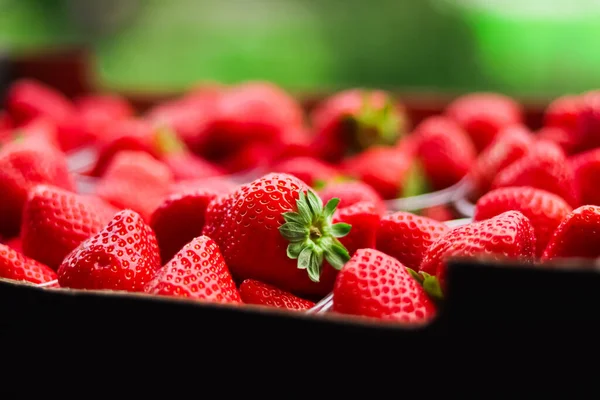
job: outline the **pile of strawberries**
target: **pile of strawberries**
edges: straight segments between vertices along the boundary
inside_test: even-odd
[[[534,132],[524,124],[523,108],[515,100],[499,94],[475,93],[456,98],[444,111],[413,126],[402,104],[385,91],[353,89],[333,94],[307,112],[293,96],[268,82],[250,82],[228,86],[202,86],[138,113],[126,99],[114,94],[93,94],[72,100],[37,81],[21,80],[9,87],[0,121],[0,277],[58,290],[78,289],[134,292],[236,305],[250,304],[294,310],[311,310],[319,300],[332,293],[332,312],[419,324],[433,319],[446,291],[446,262],[449,257],[477,257],[495,260],[517,260],[529,266],[567,258],[597,259],[600,249],[600,192],[593,180],[600,169],[600,91],[558,98],[547,107],[543,128]],[[445,222],[461,216],[449,204],[409,211],[390,210],[390,200],[448,188],[460,182],[469,182],[469,199],[475,203],[472,220],[454,228]],[[83,154],[91,154],[84,166],[72,163]]]

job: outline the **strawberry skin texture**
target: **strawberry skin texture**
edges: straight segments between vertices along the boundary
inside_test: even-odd
[[[575,185],[575,177],[564,152],[558,145],[550,141],[538,140],[530,151],[525,155],[498,173],[492,184],[491,190],[504,187],[518,187],[528,186],[548,191],[557,195],[564,199],[571,207],[575,207],[579,205]]]
[[[482,257],[494,260],[502,260],[507,259],[518,260],[524,263],[532,263],[535,255],[535,236],[533,228],[529,220],[519,211],[509,211],[491,218],[461,226],[452,229],[432,244],[427,251],[419,269],[421,271],[437,277],[443,289],[446,283],[446,269],[445,260],[450,257]]]
[[[525,126],[515,125],[502,130],[485,150],[480,153],[476,160],[470,173],[470,177],[476,197],[487,192],[490,188],[495,177],[499,172],[526,154],[533,144],[534,140],[529,130]]]
[[[96,197],[76,194],[59,188],[45,185],[38,185],[31,190],[24,207],[21,231],[23,251],[25,255],[57,270],[65,257],[83,241],[99,231],[111,220],[118,210]]]
[[[25,281],[37,284],[47,283],[57,279],[57,275],[51,268],[25,256],[14,249],[4,244],[0,244],[0,278],[9,279],[19,281]],[[58,282],[47,287],[59,287]]]
[[[495,93],[471,93],[460,97],[451,102],[446,109],[446,115],[457,122],[468,133],[478,152],[482,151],[492,142],[499,131],[508,126],[522,123],[522,110],[519,104],[509,97]]]
[[[565,258],[578,258],[595,259],[600,257],[600,247],[598,247],[600,219],[600,206],[584,205],[572,211],[556,229],[548,244],[542,256],[541,261],[547,261]]]
[[[104,175],[97,184],[96,194],[101,198],[120,209],[132,209],[141,215],[148,222],[151,214],[167,194],[173,181],[172,173],[166,165],[144,152],[136,151],[121,151],[115,156]]]
[[[153,229],[157,238],[163,264],[170,260],[181,248],[195,238],[201,235],[204,227],[205,215],[208,204],[216,197],[218,193],[214,191],[198,189],[177,193],[167,196],[159,206],[155,209],[150,218],[150,225]]]
[[[379,214],[383,215],[386,210],[386,206],[380,195],[369,185],[360,181],[345,181],[341,182],[331,182],[326,184],[325,187],[318,191],[319,196],[325,203],[333,198],[339,198],[340,200],[338,207],[343,208],[351,206],[357,203],[365,201],[374,204]]]
[[[33,139],[20,142],[13,142],[3,147],[0,151],[0,191],[2,195],[0,199],[0,235],[8,237],[14,236],[19,232],[23,207],[30,189],[37,184],[50,184],[67,190],[74,191],[75,187],[74,181],[68,170],[67,163],[63,153],[50,146],[45,142]]]
[[[439,190],[450,186],[461,180],[470,170],[476,159],[476,150],[470,138],[457,123],[447,117],[435,116],[425,120],[418,125],[413,133],[416,137],[416,153],[430,185],[433,190]]]
[[[312,187],[319,181],[327,182],[341,175],[335,167],[317,159],[312,157],[295,157],[279,161],[270,167],[270,170],[274,172],[289,174],[296,177]]]
[[[60,285],[67,288],[97,290],[113,290],[135,292],[142,292],[146,283],[150,281],[161,266],[158,245],[154,232],[143,220],[139,214],[131,210],[122,210],[116,214],[110,222],[100,231],[95,235],[85,240],[66,257],[57,272]]]
[[[333,311],[340,313],[410,323],[421,323],[429,320],[435,315],[436,309],[434,303],[430,300],[421,286],[409,273],[404,265],[394,258],[377,250],[371,249],[360,249],[354,255],[343,267],[337,276],[333,292]]]
[[[376,235],[377,240],[376,245],[377,249],[397,259],[407,267],[417,271],[428,249],[433,243],[451,229],[445,224],[426,217],[420,216],[407,212],[396,212],[385,216],[381,220]]]
[[[507,187],[492,191],[480,198],[475,207],[474,220],[481,221],[511,210],[518,211],[530,220],[536,236],[536,257],[541,256],[557,226],[565,219],[572,209],[562,198],[552,193],[543,190],[530,187]]]
[[[309,189],[304,182],[290,175],[271,173],[239,188],[230,195],[219,197],[209,204],[207,211],[203,234],[213,239],[218,245],[232,274],[237,280],[254,279],[273,285],[287,291],[304,295],[308,297],[325,295],[331,290],[337,271],[326,264],[319,283],[312,282],[305,271],[297,268],[297,261],[288,257],[286,251],[288,243],[277,229],[285,222],[282,213],[293,211],[300,191]]]
[[[366,201],[353,204],[350,206],[338,209],[335,214],[333,220],[334,223],[343,222],[351,225],[352,228],[349,234],[339,240],[346,248],[351,256],[357,250],[361,248],[374,248],[376,243],[376,235],[381,216],[375,204]]]
[[[219,303],[241,303],[241,298],[217,244],[211,239],[205,236],[199,236],[188,243],[164,266],[158,270],[154,278],[145,285],[145,293],[157,295],[189,298]]]
[[[285,309],[290,310],[306,310],[312,308],[315,304],[314,302],[300,298],[288,292],[279,289],[274,286],[255,280],[247,279],[241,284],[239,289],[242,301],[246,304],[260,305]]]
[[[575,178],[575,184],[580,203],[584,205],[600,205],[600,189],[597,183],[597,179],[600,173],[600,149],[594,149],[574,155],[570,158],[569,163],[573,171]]]

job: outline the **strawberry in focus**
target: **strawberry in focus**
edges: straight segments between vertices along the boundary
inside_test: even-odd
[[[4,244],[0,244],[0,278],[18,281],[24,281],[36,284],[45,284],[57,280],[57,275],[51,268],[25,256],[16,250]],[[58,283],[50,284],[48,287],[59,287]]]
[[[213,240],[205,236],[199,236],[188,243],[164,266],[158,270],[153,278],[145,286],[144,292],[151,294],[165,296],[182,297],[219,303],[241,303],[240,295],[230,274],[219,248]]]
[[[135,292],[142,292],[145,286],[154,276],[156,271],[161,267],[159,250],[155,234],[139,214],[131,210],[121,210],[113,218],[103,229],[93,236],[85,240],[68,255],[58,269],[57,274],[61,287],[79,289],[98,290],[102,289]]]
[[[343,266],[336,279],[333,291],[333,311],[340,313],[408,323],[421,323],[429,321],[435,316],[436,310],[435,304],[429,297],[419,282],[413,278],[406,267],[400,262],[394,258],[377,250],[371,249],[359,249],[349,261]]]
[[[313,301],[306,300],[284,291],[274,286],[252,279],[247,279],[241,284],[239,289],[242,301],[246,304],[260,305],[285,309],[290,310],[306,310],[311,308],[315,305]]]

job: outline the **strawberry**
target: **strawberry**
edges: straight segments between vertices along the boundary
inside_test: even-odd
[[[112,218],[119,211],[95,196],[81,195],[48,185],[37,185],[30,191],[23,210],[21,233],[24,254],[56,270],[68,254],[84,240],[101,230]]]
[[[122,151],[142,151],[152,155],[157,158],[154,146],[155,129],[149,122],[139,119],[131,119],[117,120],[105,126],[99,137],[96,145],[98,154],[94,167],[89,174],[97,177],[102,176],[115,155]]]
[[[402,108],[388,93],[379,90],[369,91],[362,89],[350,89],[335,94],[327,98],[314,109],[310,116],[315,136],[313,147],[317,157],[332,162],[338,162],[346,155],[356,153],[375,145],[394,145],[406,128],[406,118]]]
[[[346,223],[352,227],[351,231],[345,236],[339,239],[341,243],[347,250],[351,256],[358,248],[374,248],[376,243],[376,235],[381,216],[375,204],[366,201],[364,202],[359,202],[347,207],[339,208],[335,213],[333,219],[333,223]]]
[[[173,182],[169,187],[168,194],[175,194],[186,191],[195,190],[208,190],[220,194],[227,194],[233,192],[238,186],[235,182],[225,177],[212,177],[214,178],[198,179],[189,179]]]
[[[234,151],[228,156],[221,160],[221,165],[231,174],[242,173],[251,170],[262,170],[267,169],[268,165],[275,155],[275,151],[272,145],[258,142],[256,143],[249,144],[239,149]]]
[[[563,129],[572,134],[577,131],[578,118],[581,105],[581,100],[580,96],[574,95],[566,95],[554,99],[547,107],[544,113],[543,122],[544,127],[554,127]],[[576,139],[573,135],[571,139]]]
[[[10,131],[13,129],[13,122],[9,114],[4,110],[0,110],[0,133]]]
[[[572,132],[569,131],[563,128],[557,127],[547,126],[549,127],[543,127],[537,131],[536,138],[540,140],[548,140],[553,142],[560,146],[566,154],[572,154],[574,151],[576,145],[574,141]]]
[[[566,156],[563,150],[556,144],[550,141],[538,140],[528,153],[499,172],[492,183],[491,189],[515,186],[529,186],[547,191],[555,194],[563,198],[567,203],[573,207],[577,206],[578,202],[573,171],[567,162]]]
[[[502,170],[517,160],[525,155],[532,146],[534,141],[532,134],[526,127],[520,125],[516,125],[501,130],[486,149],[480,153],[475,162],[469,176],[473,186],[473,196],[477,198],[489,190],[496,175]]]
[[[291,126],[283,131],[280,142],[276,147],[274,152],[274,156],[276,160],[300,157],[313,157],[311,144],[312,142],[312,138],[308,129],[303,126]]]
[[[333,311],[340,313],[408,323],[422,323],[430,320],[435,316],[436,308],[434,304],[418,281],[413,278],[405,266],[394,258],[377,250],[371,249],[360,249],[354,255],[342,268],[337,277],[333,291]]]
[[[164,266],[158,270],[153,278],[146,284],[144,289],[146,293],[165,296],[182,297],[219,303],[241,303],[241,297],[230,274],[229,270],[217,245],[213,240],[205,236],[199,236],[189,242]]]
[[[318,190],[318,194],[325,203],[334,198],[340,198],[338,208],[345,208],[360,202],[366,201],[374,204],[379,214],[384,214],[386,210],[386,205],[381,197],[372,187],[365,183],[360,181],[332,181],[328,182],[323,182],[324,186]],[[316,186],[322,186],[318,181]]]
[[[203,234],[212,238],[218,244],[233,275],[237,280],[255,279],[275,286],[283,290],[307,296],[323,296],[331,290],[337,270],[349,259],[349,254],[337,238],[347,235],[351,227],[341,223],[333,224],[332,220],[338,201],[333,198],[324,207],[320,198],[301,181],[291,175],[271,173],[242,186],[229,195],[218,197],[208,205]],[[324,265],[325,259],[329,265]]]
[[[441,205],[432,206],[424,209],[420,210],[419,215],[428,218],[441,222],[449,221],[456,218],[455,213],[448,205],[443,204]]]
[[[586,205],[575,209],[566,217],[556,229],[549,241],[547,246],[541,258],[542,261],[548,261],[557,259],[572,258],[576,258],[597,259],[600,255],[600,248],[597,244],[599,239],[600,213],[600,206]]]
[[[22,240],[20,236],[17,236],[10,239],[3,241],[4,244],[11,248],[20,253],[23,253],[22,246]]]
[[[167,196],[157,208],[155,209],[150,218],[150,225],[153,229],[157,238],[161,254],[161,259],[164,264],[174,256],[184,245],[188,243],[194,238],[201,235],[204,226],[205,214],[209,202],[217,196],[217,192],[209,190],[196,189],[177,193]]]
[[[417,126],[413,134],[416,139],[416,152],[430,187],[434,190],[439,190],[450,186],[461,180],[471,168],[476,158],[476,150],[469,137],[455,121],[443,116],[434,116],[426,119]]]
[[[157,131],[154,137],[155,152],[163,163],[165,163],[172,173],[175,180],[198,179],[224,175],[226,171],[220,167],[209,162],[192,153],[182,141],[178,138],[174,132],[167,128],[162,128]]]
[[[569,159],[569,163],[574,174],[576,191],[581,204],[590,205],[600,205],[600,188],[598,188],[596,178],[600,175],[595,175],[600,172],[600,149],[592,149],[573,156]]]
[[[19,142],[13,142],[0,149],[0,191],[1,195],[0,202],[0,235],[10,237],[16,235],[19,231],[23,207],[29,190],[37,184],[49,184],[71,191],[75,189],[74,181],[68,170],[67,162],[63,153],[49,145],[45,140],[30,139]]]
[[[513,259],[525,263],[532,263],[535,253],[535,235],[530,221],[520,211],[509,211],[491,218],[453,228],[437,240],[429,247],[419,268],[419,273],[436,277],[442,290],[446,287],[446,260],[451,257],[484,257],[496,260]]]
[[[72,103],[65,97],[61,93],[38,81],[27,79],[23,79],[13,83],[9,88],[6,99],[6,108],[9,113],[12,120],[18,125],[26,123],[37,117],[44,117],[51,121],[55,124],[59,124],[73,116],[75,111]]]
[[[348,175],[364,182],[368,184],[374,188],[383,199],[391,199],[419,194],[413,192],[414,185],[418,183],[423,184],[421,174],[415,172],[420,169],[415,162],[414,158],[407,154],[390,147],[372,147],[362,153],[347,159],[342,166],[344,172]],[[417,192],[423,191],[418,188]]]
[[[281,308],[289,310],[306,310],[312,308],[315,304],[311,301],[303,299],[292,294],[279,289],[274,286],[252,279],[247,279],[241,284],[239,289],[242,301],[246,304],[253,304]]]
[[[173,179],[171,172],[168,167],[145,152],[135,151],[120,151],[112,160],[103,176],[99,181],[96,188],[96,195],[120,209],[129,208],[140,214],[148,222],[150,215],[168,193]]]
[[[576,136],[578,140],[578,144],[575,151],[579,152],[589,150],[600,147],[600,90],[594,90],[582,94],[580,99],[579,112],[577,115]]]
[[[511,210],[518,211],[530,220],[536,236],[536,255],[540,257],[555,229],[573,209],[560,197],[552,193],[543,190],[530,187],[507,187],[491,191],[479,199],[475,207],[474,220],[481,221]]]
[[[522,107],[515,101],[511,98],[501,94],[495,93],[471,93],[460,97],[451,102],[447,107],[444,114],[456,121],[466,132],[470,137],[477,151],[481,152],[492,142],[499,131],[511,125],[521,124],[523,119]]]
[[[340,173],[335,167],[317,159],[312,157],[295,157],[282,160],[270,166],[270,171],[288,174],[295,176],[313,188],[318,181],[324,182],[329,181],[339,177]]]
[[[433,243],[451,229],[445,224],[426,217],[415,215],[411,213],[399,211],[391,214],[386,215],[382,218],[376,233],[376,248],[381,251],[395,258],[407,267],[412,269],[417,270],[422,262],[427,250]]]
[[[114,290],[136,292],[144,291],[144,287],[154,276],[156,271],[161,267],[159,251],[155,235],[151,228],[145,224],[141,216],[132,210],[122,210],[116,214],[110,222],[99,232],[84,241],[68,255],[58,269],[57,274],[60,285],[67,288],[97,290]]]
[[[18,281],[24,281],[36,284],[44,284],[57,280],[57,275],[53,270],[46,266],[36,261],[25,256],[16,250],[4,244],[0,244],[0,278]],[[59,287],[58,283],[48,284],[48,287]]]
[[[59,151],[61,150],[60,144],[57,138],[57,131],[56,127],[52,122],[45,118],[39,117],[40,118],[35,118],[21,126],[13,132],[13,140],[27,140],[40,141],[41,145],[46,145],[54,148]]]

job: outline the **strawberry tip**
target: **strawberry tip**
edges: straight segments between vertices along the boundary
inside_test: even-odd
[[[280,233],[289,243],[286,251],[289,258],[298,260],[297,267],[306,270],[310,279],[314,282],[319,282],[322,269],[324,259],[334,268],[338,270],[351,258],[347,250],[338,239],[347,235],[351,229],[351,225],[344,223],[332,223],[334,213],[339,202],[340,198],[333,198],[324,205],[321,199],[311,190],[305,191],[300,191],[296,203],[298,211],[286,212],[282,214],[285,221],[279,228]]]

